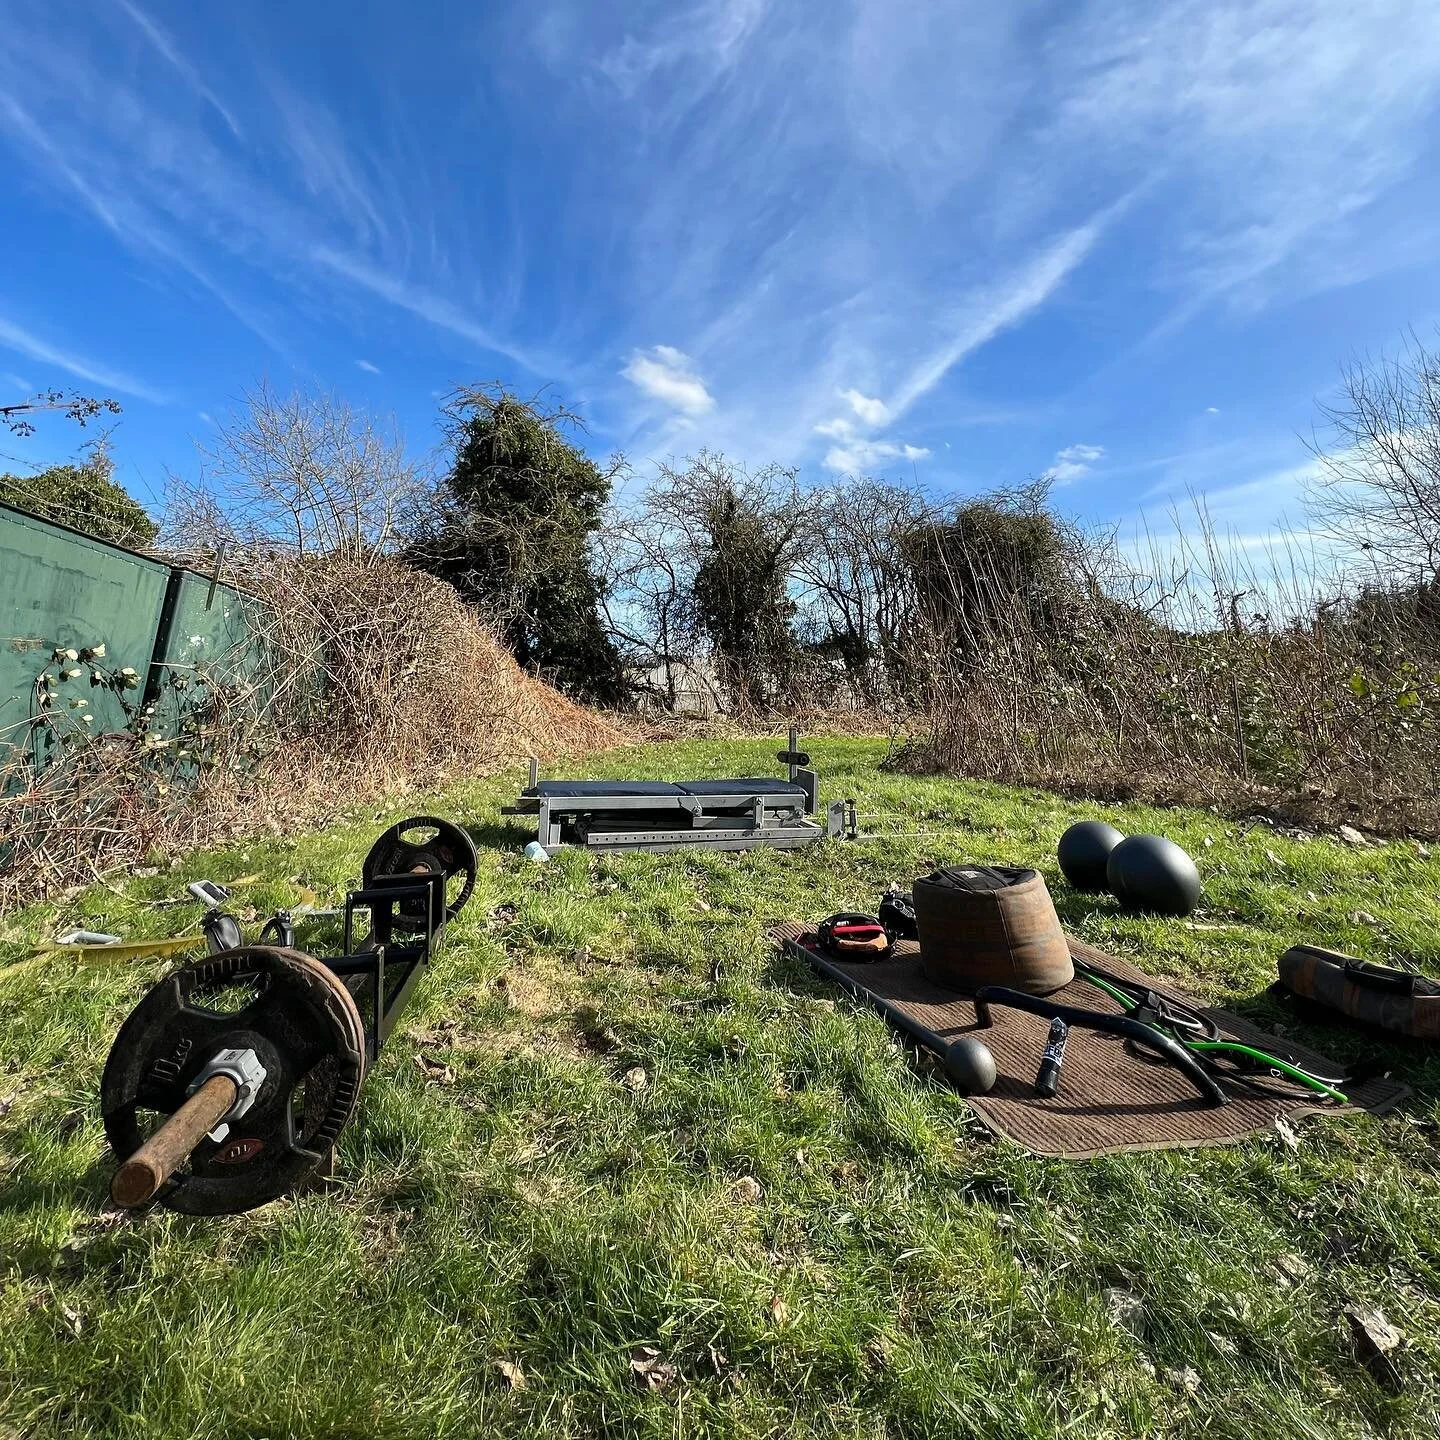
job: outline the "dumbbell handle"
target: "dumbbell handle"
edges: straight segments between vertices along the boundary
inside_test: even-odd
[[[148,1203],[199,1142],[230,1113],[239,1096],[239,1086],[228,1074],[216,1074],[199,1087],[116,1172],[110,1190],[112,1201],[118,1206],[131,1209]]]

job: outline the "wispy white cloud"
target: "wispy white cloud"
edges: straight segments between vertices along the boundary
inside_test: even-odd
[[[158,405],[169,404],[169,397],[152,387],[127,375],[75,353],[64,350],[10,321],[0,318],[0,345],[94,385]]]
[[[29,381],[13,373],[6,372],[2,377],[7,384],[23,392],[33,393],[34,388]]]
[[[718,75],[734,64],[769,7],[770,0],[699,0],[692,4],[663,11],[659,23],[640,37],[631,32],[601,55],[597,67],[622,94],[630,96],[656,73],[687,64],[697,66],[704,72]]]
[[[826,469],[839,474],[859,474],[872,471],[892,460],[901,460],[911,464],[930,457],[930,449],[905,443],[869,440],[856,437],[829,448],[822,462]]]
[[[657,345],[646,351],[636,351],[621,373],[634,385],[649,397],[688,417],[704,416],[715,408],[715,402],[702,379],[695,372],[688,356],[676,348],[665,345]]]
[[[1004,331],[1016,325],[1043,305],[1089,254],[1108,223],[1104,216],[1097,216],[1055,238],[1018,271],[965,296],[951,312],[949,336],[912,366],[887,404],[892,416],[902,416],[922,397],[930,392],[959,362]]]
[[[857,418],[867,426],[876,427],[882,426],[891,418],[889,407],[880,399],[866,396],[854,387],[843,392],[841,397],[848,402]]]
[[[453,302],[443,296],[406,283],[393,275],[351,255],[318,245],[309,253],[316,263],[391,304],[488,351],[506,356],[535,373],[544,373],[543,365],[525,352],[492,333]]]
[[[379,367],[365,359],[358,359],[354,362],[357,368],[367,373],[378,375],[381,371]]]
[[[1059,484],[1065,484],[1089,474],[1097,462],[1105,457],[1106,452],[1104,447],[1077,442],[1058,451],[1052,464],[1043,473],[1044,477]]]
[[[196,68],[179,51],[171,39],[154,20],[130,0],[115,0],[120,8],[125,12],[151,45],[196,94],[215,110],[236,139],[243,139],[242,131],[233,115],[204,81]]]

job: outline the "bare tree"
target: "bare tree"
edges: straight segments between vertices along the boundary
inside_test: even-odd
[[[326,557],[355,561],[384,554],[391,548],[421,486],[395,422],[381,422],[329,392],[296,389],[282,396],[265,380],[242,394],[240,404],[201,447],[201,474],[197,483],[170,476],[165,539],[173,549],[193,553],[239,547],[252,550],[280,549],[301,557]]]
[[[704,450],[679,465],[662,463],[644,499],[647,512],[667,529],[678,573],[683,576],[688,608],[675,612],[688,618],[692,638],[705,646],[731,703],[739,710],[761,709],[789,698],[797,677],[799,650],[792,623],[797,607],[792,591],[796,566],[808,529],[809,501],[797,485],[796,472],[774,464],[752,471],[717,453]]]
[[[692,592],[693,568],[686,547],[678,545],[672,521],[643,500],[639,506],[611,512],[597,538],[596,554],[603,585],[602,612],[608,634],[622,652],[636,688],[668,711],[676,710],[679,697],[677,678],[692,668],[701,645]]]
[[[920,491],[861,478],[813,495],[805,541],[797,556],[796,572],[804,589],[802,600],[803,623],[812,652],[838,660],[858,701],[869,707],[904,696],[907,687],[907,634],[914,607],[912,573],[905,559],[905,539],[930,518],[930,506]]]
[[[1309,487],[1309,503],[1325,530],[1344,547],[1369,555],[1389,579],[1405,583],[1432,582],[1440,577],[1440,357],[1411,334],[1397,355],[1353,361],[1342,374],[1343,400],[1321,408],[1331,434],[1311,441],[1319,471]]]

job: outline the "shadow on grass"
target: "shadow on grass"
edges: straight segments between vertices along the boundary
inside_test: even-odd
[[[530,841],[536,838],[535,825],[507,820],[466,823],[463,828],[479,848],[520,851]]]

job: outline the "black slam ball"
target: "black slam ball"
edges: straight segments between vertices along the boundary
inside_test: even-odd
[[[984,1094],[994,1086],[997,1076],[996,1062],[990,1049],[981,1041],[972,1037],[962,1037],[948,1044],[942,1056],[945,1070],[960,1091],[966,1094]]]
[[[1111,853],[1108,864],[1108,882],[1110,890],[1127,910],[1178,916],[1190,914],[1200,899],[1201,883],[1197,868],[1188,854],[1170,839],[1154,835],[1140,835],[1123,840]]]
[[[1125,838],[1120,831],[1105,822],[1091,820],[1074,823],[1063,832],[1058,845],[1058,861],[1065,878],[1077,891],[1100,892],[1107,889],[1107,869],[1111,853]]]

